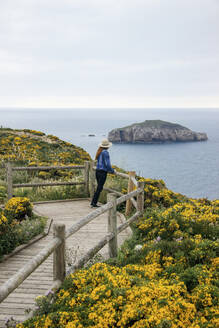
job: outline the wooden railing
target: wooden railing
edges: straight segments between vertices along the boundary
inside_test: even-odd
[[[85,195],[89,196],[89,174],[90,162],[86,161],[84,165],[60,166],[49,166],[27,167],[15,167],[10,164],[12,163],[9,163],[5,164],[6,171],[7,191],[8,195],[8,199],[12,198],[13,194],[13,188],[33,187],[52,186],[74,185],[84,185],[85,191]],[[45,171],[54,170],[52,169],[61,170],[68,170],[83,169],[84,171],[84,181],[59,182],[57,181],[49,183],[31,183],[13,184],[13,172],[16,171]]]
[[[117,235],[129,226],[133,222],[142,215],[144,208],[144,182],[137,182],[132,171],[129,175],[122,173],[116,172],[115,175],[125,178],[129,178],[129,190],[134,185],[136,189],[128,192],[128,193],[117,198],[116,196],[119,192],[107,194],[107,203],[98,208],[79,220],[67,230],[65,230],[65,225],[60,223],[53,226],[54,232],[53,240],[41,251],[34,257],[22,268],[19,271],[0,287],[0,303],[14,290],[34,271],[53,253],[53,284],[51,288],[59,288],[65,277],[65,241],[80,229],[103,213],[108,212],[108,233],[92,248],[82,257],[79,260],[73,267],[73,271],[80,268],[102,248],[108,243],[109,247],[109,256],[113,257],[117,256],[118,245],[117,244]],[[126,222],[117,227],[117,206],[122,203],[127,201],[132,202],[136,208],[136,213],[131,216]],[[95,167],[91,167],[91,172],[94,172]],[[91,185],[95,181],[91,181]],[[135,201],[134,197],[138,198]],[[114,191],[111,188],[110,191]]]

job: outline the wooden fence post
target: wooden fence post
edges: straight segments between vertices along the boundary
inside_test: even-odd
[[[144,185],[145,185],[144,181],[139,181],[138,184],[138,188],[139,188],[143,191],[137,195],[137,210],[141,212],[142,214],[144,210]]]
[[[129,193],[134,190],[134,186],[135,188],[133,181],[132,183],[131,177],[134,177],[134,179],[136,175],[135,171],[130,171],[129,174],[128,189],[128,193]],[[130,199],[128,199],[126,203],[126,209],[125,214],[126,216],[130,215],[132,207],[132,203]]]
[[[117,242],[117,222],[116,203],[116,195],[114,194],[107,194],[107,203],[109,202],[113,203],[113,208],[109,209],[108,214],[108,232],[114,233],[115,234],[114,238],[109,241],[109,254],[110,258],[116,257],[117,255],[117,251],[118,247]]]
[[[95,161],[91,161],[90,164],[90,196],[92,199],[95,192],[95,170],[92,168],[94,167],[96,162]]]
[[[54,281],[59,280],[62,282],[64,280],[66,272],[65,263],[65,225],[61,223],[55,223],[53,227],[53,233],[54,237],[57,237],[61,239],[62,241],[62,243],[54,250],[53,261],[53,279]]]
[[[9,161],[6,165],[7,179],[6,177],[7,183],[7,189],[8,199],[11,199],[13,195],[13,183],[12,170],[12,166],[10,162]]]
[[[91,162],[87,161],[85,163],[84,175],[85,187],[85,193],[87,197],[88,195],[88,198],[90,194],[89,189],[89,173],[90,163]]]

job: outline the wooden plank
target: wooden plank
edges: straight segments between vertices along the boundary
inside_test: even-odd
[[[55,281],[57,280],[64,281],[65,276],[66,272],[65,257],[65,225],[62,223],[57,223],[53,226],[53,230],[54,236],[62,241],[60,245],[54,250],[53,257],[53,280]]]
[[[55,182],[53,183],[31,183],[27,184],[23,183],[24,184],[13,184],[13,188],[28,187],[33,187],[50,186],[55,186],[72,185],[83,185],[86,183],[84,182]]]
[[[27,298],[29,297],[22,297],[20,294],[19,297],[15,297],[14,299],[14,297],[10,298],[8,296],[7,301],[7,302],[5,301],[0,304],[0,310],[1,308],[1,307],[5,305],[9,307],[13,308],[14,304],[18,304],[17,303],[21,304],[21,306],[25,304],[35,304],[35,298],[30,295],[32,297]]]
[[[90,163],[91,162],[87,161],[85,163],[84,175],[85,189],[84,191],[86,196],[88,197],[90,195],[89,186],[89,175],[90,167]]]
[[[116,202],[116,196],[113,194],[108,194],[107,197],[107,201],[112,203],[113,205],[113,206],[108,212],[108,233],[112,233],[114,236],[109,242],[109,256],[112,258],[117,256],[118,243],[117,242],[117,221]]]
[[[138,183],[136,179],[134,178],[136,177],[131,175],[130,178],[133,184],[137,187],[138,187]]]
[[[119,233],[123,231],[124,230],[141,215],[141,212],[137,212],[130,218],[124,223],[120,225],[117,229],[118,234]]]
[[[76,232],[82,227],[91,221],[95,218],[109,210],[113,205],[112,203],[108,203],[104,205],[90,213],[79,221],[66,231],[66,239],[70,237],[70,236]]]
[[[129,179],[129,175],[124,173],[118,172],[116,170],[115,175],[128,179]]]
[[[31,289],[32,287],[34,288],[38,288],[39,286],[39,279],[34,279],[36,280],[31,280],[29,281],[25,280],[22,284],[21,286],[26,289]],[[48,290],[51,286],[51,280],[52,282],[51,276],[49,280],[49,278],[46,280],[42,279],[40,282],[40,286],[44,288],[48,288]],[[1,279],[0,278],[0,283],[5,282],[5,280]]]
[[[137,189],[133,191],[128,194],[125,195],[120,197],[120,198],[117,199],[117,205],[118,205],[133,197],[137,196],[141,191],[140,189]]]
[[[25,315],[24,314],[22,315],[23,314],[20,314],[16,315],[16,320],[18,321],[22,321],[26,319]],[[4,314],[0,314],[0,320],[5,322],[6,319],[8,319],[8,315]],[[4,325],[3,327],[5,327]]]
[[[133,191],[135,186],[132,180],[134,180],[131,178],[135,178],[136,175],[135,171],[130,171],[132,172],[129,172],[128,190],[128,194]],[[126,203],[126,207],[125,214],[126,216],[130,215],[132,207],[132,203],[130,199],[128,199]]]
[[[6,173],[7,189],[8,199],[11,199],[13,194],[13,184],[12,169],[11,163],[7,163],[6,166]]]
[[[60,246],[61,240],[58,238],[54,238],[54,240],[36,256],[32,259],[21,269],[10,279],[4,284],[0,287],[0,302],[3,300],[15,289],[36,269],[54,250],[59,244]]]
[[[4,308],[2,309],[1,310],[1,314],[4,315],[11,315],[16,316],[14,315],[18,316],[17,315],[23,316],[25,315],[24,313],[24,309],[18,308],[12,308],[14,309],[8,308]]]
[[[5,309],[12,307],[12,303],[13,304],[13,308],[22,309],[24,309],[24,307],[22,303],[17,301],[18,302],[11,303],[7,304],[9,303],[3,303],[0,305],[0,309]],[[32,303],[31,304],[29,300],[26,304],[29,305],[29,304],[33,305],[35,304],[34,302]],[[4,313],[4,310],[0,312]],[[13,311],[13,309],[10,310]]]
[[[27,288],[23,288],[21,287],[16,289],[14,293],[14,295],[24,294],[35,295],[42,295],[47,291],[47,287],[43,288],[42,287],[40,284],[38,288],[32,288],[31,286],[31,289]]]
[[[35,167],[37,166],[27,167],[13,167],[12,170],[15,171],[31,171],[38,170],[42,171],[54,169],[61,170],[66,170],[79,169],[83,169],[86,167],[83,165],[76,165],[72,166],[43,166]]]
[[[142,214],[144,210],[144,190],[145,182],[143,181],[139,181],[138,183],[138,187],[142,192],[137,195],[137,206],[138,212],[139,210]]]
[[[124,194],[116,190],[109,188],[105,187],[103,188],[106,192],[107,191],[111,193],[113,193],[119,196],[125,195]]]

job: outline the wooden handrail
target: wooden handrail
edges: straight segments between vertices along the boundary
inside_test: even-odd
[[[124,194],[118,191],[111,188],[105,187],[103,187],[103,191],[104,190],[108,192],[113,193],[119,196],[123,196]]]
[[[65,170],[77,169],[81,169],[85,168],[85,165],[73,165],[71,166],[37,166],[21,167],[12,167],[12,170],[15,171],[29,171],[38,170],[42,171],[54,169]]]
[[[114,174],[121,177],[126,178],[128,179],[129,177],[129,175],[121,172],[119,172],[115,170],[115,173]],[[96,170],[96,166],[93,166],[93,170]]]
[[[142,190],[138,188],[138,189],[135,190],[125,195],[120,197],[120,198],[117,199],[117,205],[118,205],[126,201],[131,198],[137,196],[140,192],[141,194]]]
[[[116,171],[115,174],[115,175],[125,178],[127,178],[128,180],[129,176],[128,174],[127,174]]]
[[[70,237],[70,236],[76,232],[82,227],[100,215],[106,212],[111,208],[113,207],[112,203],[110,202],[98,208],[90,213],[79,221],[77,222],[70,228],[66,231],[66,236],[65,234],[66,239]]]
[[[133,183],[136,187],[138,187],[138,183],[134,176],[130,176],[130,178]]]
[[[78,262],[72,266],[71,265],[71,269],[73,272],[77,269],[78,269],[82,268],[84,264],[88,262],[93,256],[109,242],[114,236],[114,234],[113,233],[109,233],[103,237],[99,242],[86,253],[82,256]]]
[[[56,182],[52,183],[41,183],[19,184],[15,184],[11,185],[15,188],[24,187],[32,187],[49,186],[54,186],[71,185],[82,185],[86,183],[84,182]]]
[[[82,268],[85,263],[91,258],[101,249],[116,235],[112,233],[108,233],[108,234],[104,236],[101,240],[86,253],[81,257],[79,261],[70,268],[74,271],[77,269]],[[118,234],[124,230],[133,222],[139,217],[141,213],[138,211],[128,220],[122,224],[117,228],[117,234]]]

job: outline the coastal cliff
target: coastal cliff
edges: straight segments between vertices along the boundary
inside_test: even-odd
[[[137,123],[121,128],[114,129],[108,133],[108,138],[110,142],[117,143],[153,143],[176,142],[181,142],[202,141],[206,141],[208,138],[206,133],[195,132],[185,127],[178,124],[167,122],[160,120],[147,120],[141,123]]]

